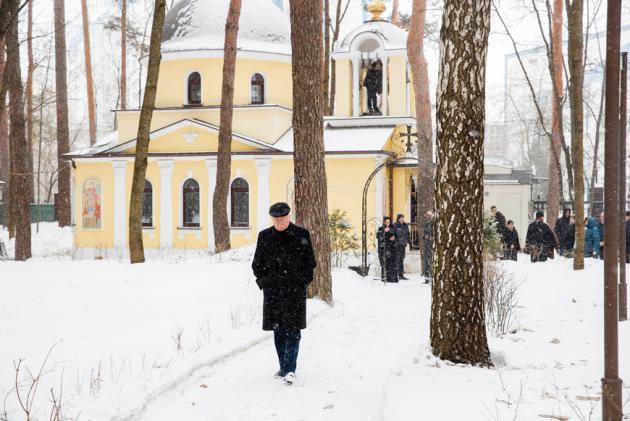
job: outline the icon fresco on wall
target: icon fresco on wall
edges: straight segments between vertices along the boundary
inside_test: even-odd
[[[85,181],[83,185],[82,198],[82,227],[85,229],[98,229],[102,228],[101,209],[101,187],[99,181],[93,178],[90,178]]]

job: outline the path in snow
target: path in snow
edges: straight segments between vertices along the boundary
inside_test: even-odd
[[[199,371],[185,383],[157,401],[149,403],[145,412],[134,419],[155,421],[176,419],[195,420],[346,420],[368,420],[380,418],[383,395],[383,386],[391,375],[396,375],[394,368],[401,355],[407,355],[427,340],[429,308],[419,308],[418,303],[429,303],[430,288],[415,277],[409,281],[386,285],[374,280],[359,281],[340,279],[335,282],[335,296],[340,297],[332,310],[316,318],[303,333],[297,371],[298,381],[291,387],[272,377],[277,368],[277,360],[271,336],[259,345],[224,362]]]

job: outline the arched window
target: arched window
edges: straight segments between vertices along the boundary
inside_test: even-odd
[[[237,178],[232,182],[230,191],[231,197],[231,227],[249,227],[249,189],[247,181],[242,178]]]
[[[256,73],[252,76],[251,83],[251,104],[264,104],[265,102],[264,82],[264,78],[260,73]]]
[[[192,105],[201,105],[201,75],[197,72],[193,72],[188,76],[187,85],[187,104]]]
[[[102,221],[101,217],[102,213],[101,202],[101,186],[99,181],[95,178],[89,178],[83,183],[82,192],[82,229],[102,229]]]
[[[142,219],[141,217],[143,227],[153,227],[153,197],[152,184],[147,180],[145,180],[142,208]]]
[[[183,185],[183,227],[188,228],[186,227],[194,228],[200,226],[200,210],[199,185],[197,181],[193,179],[187,179]]]

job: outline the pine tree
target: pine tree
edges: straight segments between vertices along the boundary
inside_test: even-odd
[[[149,59],[146,82],[138,127],[130,203],[129,216],[129,246],[131,263],[141,263],[145,261],[142,233],[142,208],[149,147],[151,123],[155,102],[161,57],[161,44],[166,8],[165,0],[156,0],[150,40]]]
[[[89,22],[86,0],[81,0],[82,21],[83,27],[84,54],[85,62],[85,71],[88,109],[89,129],[90,145],[94,145],[96,142],[97,131],[96,110],[92,70],[90,41]]]
[[[492,366],[485,327],[483,276],[483,149],[485,113],[485,80],[486,60],[490,22],[490,0],[445,0],[440,37],[442,47],[437,96],[437,154],[434,283],[433,287],[430,337],[433,353],[440,358],[459,363],[487,366]]]
[[[427,211],[434,211],[434,169],[431,164],[433,160],[433,147],[431,109],[429,87],[428,64],[424,52],[424,38],[426,18],[426,0],[413,0],[412,12],[407,43],[408,58],[412,75],[415,105],[416,123],[418,136],[417,140],[418,162],[417,169],[418,173],[417,208],[417,214],[421,221]],[[425,259],[421,259],[423,266]]]
[[[233,105],[237,39],[241,6],[241,0],[230,0],[225,29],[223,73],[219,136],[217,162],[216,184],[213,199],[213,224],[215,240],[215,252],[222,252],[230,249],[230,225],[227,213],[227,203],[231,171],[231,150]]]
[[[291,0],[290,5],[292,60],[293,97],[294,165],[296,221],[310,231],[316,258],[315,278],[309,289],[310,295],[332,304],[332,286],[328,216],[327,180],[325,168],[325,155],[323,137],[323,90],[321,89],[323,76],[322,0]]]
[[[7,62],[5,70],[9,76],[7,81],[10,100],[10,128],[11,168],[14,186],[11,201],[14,205],[14,215],[16,223],[15,260],[24,261],[31,257],[30,199],[32,195],[32,183],[30,183],[28,162],[33,160],[29,155],[25,129],[24,109],[20,62],[20,52],[18,36],[18,28],[19,0],[3,0],[10,2],[11,21],[6,36]]]
[[[66,50],[65,27],[66,26],[64,0],[54,0],[55,53],[56,99],[57,139],[58,169],[58,193],[55,205],[57,211],[58,223],[60,227],[71,226],[70,182],[70,167],[63,155],[69,152],[68,94],[67,89]]]

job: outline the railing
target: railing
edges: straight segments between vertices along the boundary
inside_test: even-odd
[[[419,250],[420,248],[420,237],[421,239],[420,227],[418,223],[408,223],[410,229],[411,241],[411,250]]]
[[[30,221],[34,223],[38,221],[41,222],[55,222],[54,208],[54,204],[30,204]],[[0,203],[0,225],[5,225],[4,210],[6,205],[4,203]]]

